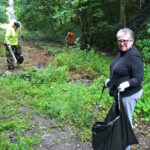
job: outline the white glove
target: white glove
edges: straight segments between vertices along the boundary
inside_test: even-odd
[[[107,88],[109,83],[110,83],[110,79],[109,78],[105,81],[104,86],[106,88]]]
[[[126,81],[122,83],[121,83],[118,88],[120,92],[122,92],[131,85],[128,83],[130,82]]]
[[[9,43],[8,46],[7,46],[10,51],[12,50],[11,45]]]

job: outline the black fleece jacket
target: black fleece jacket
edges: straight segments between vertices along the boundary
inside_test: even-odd
[[[144,72],[143,61],[142,57],[140,53],[135,46],[131,46],[133,47],[131,48],[125,52],[120,51],[113,61],[110,66],[110,77],[109,92],[110,96],[115,96],[118,86],[122,83],[126,81],[127,81],[131,84],[130,85],[128,88],[126,88],[124,92],[121,92],[122,97],[130,96],[131,95],[141,90],[142,88],[142,83],[144,76]]]

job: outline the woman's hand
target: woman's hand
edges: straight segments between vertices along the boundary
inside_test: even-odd
[[[104,88],[108,88],[109,87],[110,79],[109,78],[105,81],[104,86]]]
[[[122,92],[131,85],[128,83],[130,82],[126,81],[122,83],[121,83],[118,88],[120,92]]]

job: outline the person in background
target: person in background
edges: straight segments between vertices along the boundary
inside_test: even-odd
[[[140,53],[134,45],[134,35],[133,31],[127,28],[125,28],[119,30],[116,35],[117,37],[118,47],[119,45],[120,50],[115,58],[112,62],[110,66],[110,77],[105,81],[104,85],[105,87],[109,87],[109,94],[114,97],[118,89],[119,89],[121,97],[122,97],[123,104],[129,119],[131,126],[132,126],[132,117],[134,110],[136,104],[141,97],[142,95],[142,83],[144,76],[144,72],[143,61],[142,57]],[[125,150],[130,150],[131,146],[127,146]]]
[[[10,50],[12,50],[14,54],[18,49],[18,29],[20,26],[21,25],[17,22],[14,22],[13,26],[11,28],[7,29],[5,36],[4,45],[5,45],[6,53],[7,61],[8,69],[10,70],[14,70],[13,60],[14,62],[14,60],[11,53],[10,54]]]
[[[67,42],[68,45],[73,46],[74,44],[74,35],[75,37],[74,33],[70,32],[69,31],[66,37],[66,40],[69,39],[69,42]]]

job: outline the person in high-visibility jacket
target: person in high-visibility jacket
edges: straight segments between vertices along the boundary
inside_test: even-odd
[[[74,35],[75,37],[74,33],[70,32],[69,31],[66,37],[66,41],[69,37],[69,45],[73,45],[74,43]]]
[[[11,50],[15,53],[18,49],[18,29],[20,26],[21,25],[17,22],[14,22],[13,26],[12,27],[7,29],[5,36],[4,45],[5,45],[6,53],[7,61],[8,69],[13,70],[14,70],[13,60],[14,62],[14,60],[10,51]]]

